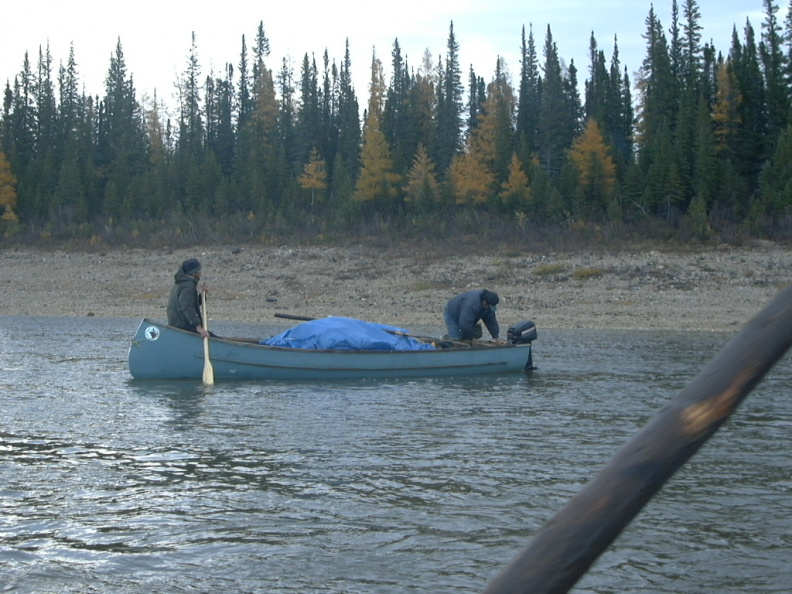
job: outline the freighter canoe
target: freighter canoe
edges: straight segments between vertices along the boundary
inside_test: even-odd
[[[256,340],[213,337],[209,339],[209,355],[215,380],[295,380],[463,376],[520,372],[533,370],[531,343],[506,342],[502,344],[482,343],[441,348],[449,343],[438,340],[438,348],[411,351],[306,349],[261,345]],[[145,318],[141,322],[129,348],[128,360],[130,373],[136,379],[202,379],[204,364],[204,340],[197,334]]]

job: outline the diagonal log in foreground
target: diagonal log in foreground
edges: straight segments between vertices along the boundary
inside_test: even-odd
[[[668,405],[658,412],[636,436],[618,451],[606,467],[543,526],[525,549],[489,583],[486,594],[567,592],[666,482],[717,430],[770,369],[792,345],[792,284],[781,292],[736,335]]]

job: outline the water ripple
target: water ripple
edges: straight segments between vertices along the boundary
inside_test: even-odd
[[[0,453],[3,483],[0,487],[0,580],[8,592],[264,591],[269,592],[477,592],[532,536],[700,367],[726,338],[706,334],[545,332],[537,346],[538,372],[531,376],[376,382],[221,384],[208,388],[192,382],[135,382],[127,376],[124,359],[133,321],[0,318],[2,379]],[[725,428],[663,489],[577,586],[579,592],[786,592],[792,580],[788,559],[792,541],[789,528],[792,455],[787,447],[792,411],[787,394],[788,360],[764,382]]]

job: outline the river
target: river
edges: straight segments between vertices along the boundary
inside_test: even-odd
[[[479,592],[530,540],[532,535],[722,348],[730,336],[708,333],[566,330],[541,329],[534,347],[535,373],[482,378],[387,381],[218,383],[208,388],[195,381],[133,381],[126,367],[127,348],[139,320],[0,316],[0,581],[3,592],[92,592],[442,593]],[[791,363],[788,355],[768,375],[730,420],[660,492],[575,587],[574,592],[789,592],[792,581],[792,432]],[[216,322],[212,328],[221,334],[250,335],[250,326]],[[262,337],[278,332],[283,326],[263,325],[255,329]]]

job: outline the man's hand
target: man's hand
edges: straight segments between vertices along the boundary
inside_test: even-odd
[[[196,328],[197,333],[203,338],[206,338],[210,336],[207,330],[204,329],[202,325],[198,325]]]

